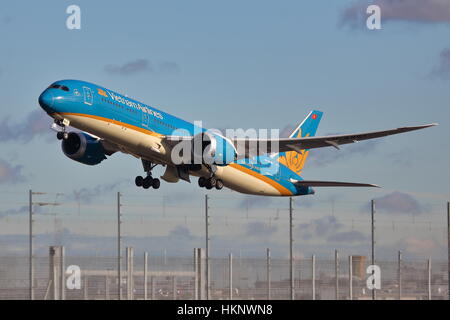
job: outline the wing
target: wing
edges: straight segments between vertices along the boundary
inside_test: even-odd
[[[418,126],[412,126],[380,131],[376,131],[363,133],[323,136],[312,137],[292,138],[268,139],[246,139],[237,138],[231,139],[238,151],[238,159],[247,158],[268,153],[274,153],[292,151],[301,152],[301,150],[328,147],[332,146],[338,149],[340,145],[355,143],[360,141],[383,137],[422,129],[438,125],[435,123]]]
[[[379,188],[379,186],[374,184],[360,183],[345,182],[331,181],[324,181],[304,180],[300,180],[290,179],[291,182],[298,186],[321,187],[374,187]]]
[[[119,146],[115,144],[108,141],[108,140],[101,139],[99,140],[105,151],[107,156],[109,156],[119,151],[123,151]]]

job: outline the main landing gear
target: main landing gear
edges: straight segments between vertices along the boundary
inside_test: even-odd
[[[217,179],[213,176],[209,177],[210,178],[201,177],[198,179],[198,183],[201,188],[204,187],[209,190],[215,187],[217,190],[221,190],[222,189],[224,185],[222,181],[223,180]]]
[[[206,189],[210,190],[215,187],[218,191],[222,189],[224,185],[222,180],[216,178],[215,175],[217,168],[215,165],[205,165],[207,168],[209,172],[209,177],[200,177],[198,180],[198,184],[201,188],[205,187]]]
[[[160,186],[160,180],[157,178],[153,178],[151,173],[152,169],[157,165],[155,164],[153,165],[152,163],[146,160],[142,160],[143,165],[144,167],[144,171],[146,171],[147,175],[145,178],[141,176],[137,176],[135,179],[135,185],[139,187],[143,187],[144,189],[148,189],[151,187],[155,188],[153,189],[158,189]]]
[[[141,187],[145,188],[143,189],[149,189],[147,188],[153,187],[154,189],[158,189],[160,186],[160,180],[157,178],[152,178],[152,176],[151,175],[147,175],[145,178],[141,176],[137,176],[135,179],[135,182],[136,186]]]

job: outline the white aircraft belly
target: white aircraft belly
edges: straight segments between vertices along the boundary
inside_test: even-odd
[[[219,167],[216,173],[216,177],[222,180],[225,186],[229,188],[237,191],[243,193],[259,195],[266,195],[279,196],[281,195],[279,191],[271,185],[256,177],[248,174],[230,166],[226,166],[222,167]]]
[[[77,115],[64,115],[64,117],[70,121],[70,125],[78,129],[88,132],[125,148],[130,152],[138,156],[154,160],[158,159],[161,163],[170,163],[170,150],[166,150],[160,143],[162,141],[158,137],[147,134],[116,124],[98,119]],[[222,180],[225,186],[231,189],[242,193],[258,195],[280,196],[281,192],[268,183],[252,175],[246,173],[230,166],[225,166],[221,167],[217,167],[216,177]],[[155,151],[158,145],[160,152]]]
[[[160,144],[161,140],[160,138],[119,125],[98,119],[77,115],[64,115],[64,117],[70,121],[70,125],[78,129],[85,131],[123,147],[129,152],[138,156],[155,160],[165,163],[170,159],[170,153],[167,153],[166,149]]]

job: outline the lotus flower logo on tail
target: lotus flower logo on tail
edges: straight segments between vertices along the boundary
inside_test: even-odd
[[[315,136],[317,129],[323,113],[317,110],[312,110],[305,119],[291,134],[288,138],[303,138]],[[301,175],[302,170],[305,164],[309,151],[304,149],[299,152],[295,151],[289,151],[280,153],[279,156],[278,161],[285,166],[294,172],[298,175]]]
[[[278,161],[296,173],[296,174],[301,175],[301,172],[304,166],[306,159],[308,155],[308,151],[306,150],[301,150],[301,154],[295,151],[290,151],[282,153],[279,158]],[[300,127],[295,137],[302,137],[302,131]]]

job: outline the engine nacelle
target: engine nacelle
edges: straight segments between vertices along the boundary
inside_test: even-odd
[[[69,132],[67,139],[62,140],[62,149],[65,155],[71,159],[87,165],[94,165],[98,164],[106,158],[105,151],[100,141],[96,138],[88,134],[81,132]]]
[[[237,155],[236,148],[229,139],[218,134],[211,132],[203,132],[194,136],[192,142],[192,154],[194,162],[195,163],[215,164],[216,165],[223,166],[227,165],[235,160]]]

